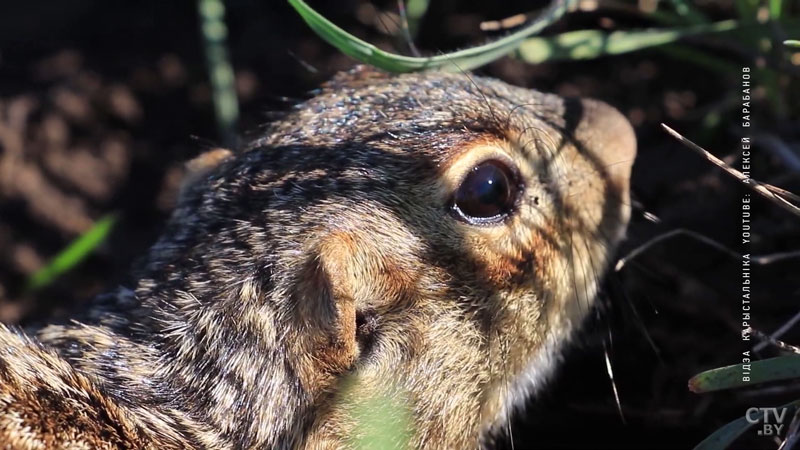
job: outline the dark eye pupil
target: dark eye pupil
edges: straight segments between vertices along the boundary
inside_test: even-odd
[[[455,198],[455,207],[458,211],[469,219],[485,219],[497,217],[509,212],[513,206],[515,186],[513,184],[513,177],[507,166],[498,161],[487,161],[475,167],[466,177],[457,191]]]

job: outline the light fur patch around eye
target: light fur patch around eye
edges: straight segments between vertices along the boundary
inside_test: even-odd
[[[513,171],[521,182],[526,185],[533,175],[531,164],[513,142],[504,139],[496,138],[477,140],[468,144],[460,151],[456,152],[441,165],[441,173],[437,187],[438,193],[443,202],[449,202],[454,194],[471,170],[485,161],[494,160],[501,161]]]
[[[452,225],[463,238],[465,248],[479,260],[484,262],[488,271],[487,276],[501,285],[521,271],[522,266],[532,253],[534,248],[544,247],[540,241],[542,232],[547,226],[546,211],[539,211],[533,200],[534,197],[544,198],[547,194],[539,184],[539,177],[536,172],[536,165],[539,161],[531,151],[519,147],[517,142],[511,139],[491,138],[472,142],[454,154],[442,164],[439,182],[440,197],[445,205],[450,206],[454,195],[466,177],[473,168],[489,160],[499,160],[513,170],[523,190],[519,194],[519,203],[511,213],[509,219],[494,226],[478,226],[453,219]]]

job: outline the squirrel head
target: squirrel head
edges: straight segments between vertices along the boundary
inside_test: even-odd
[[[185,188],[168,227],[141,269],[136,293],[141,302],[135,320],[164,356],[155,376],[176,393],[174,402],[221,430],[237,430],[240,445],[300,443],[312,446],[338,443],[359,434],[355,407],[375,395],[387,395],[409,413],[411,442],[419,447],[460,448],[475,445],[482,435],[506,420],[506,413],[541,385],[554,366],[560,349],[591,308],[599,283],[629,218],[629,177],[636,150],[635,136],[627,120],[610,106],[593,100],[564,98],[464,74],[429,73],[387,76],[360,69],[334,79],[239,153],[219,156]]]

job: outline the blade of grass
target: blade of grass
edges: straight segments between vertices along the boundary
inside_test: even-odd
[[[395,449],[400,450],[409,448],[410,440],[411,422],[408,410],[389,395],[377,395],[369,398],[357,404],[354,413],[357,425],[352,436],[353,448],[360,450],[383,449],[390,450]]]
[[[796,378],[800,378],[800,355],[788,355],[751,362],[750,367],[749,381],[742,381],[742,365],[738,364],[709,370],[696,375],[689,380],[689,388],[692,392],[701,393],[743,387],[758,383]]]
[[[115,215],[106,215],[95,223],[93,227],[80,236],[53,258],[47,265],[31,275],[27,281],[25,289],[28,291],[32,291],[40,289],[50,284],[54,279],[68,271],[84,260],[90,253],[104,241],[113,227],[116,220]]]
[[[229,57],[226,40],[227,36],[227,29],[224,19],[225,10],[222,0],[197,0],[198,13],[200,17],[206,63],[212,91],[212,95],[215,112],[215,116],[220,137],[228,148],[233,148],[236,144],[235,126],[239,115],[239,108],[235,85],[235,76]]]
[[[746,417],[741,417],[721,427],[694,447],[694,450],[721,450],[725,449],[755,424],[747,421]]]
[[[800,48],[800,40],[786,40],[782,43],[785,45],[791,47]]]
[[[391,382],[381,385],[377,391],[372,391],[370,395],[363,396],[359,388],[360,378],[355,375],[350,375],[343,380],[340,400],[343,410],[347,411],[355,425],[348,437],[349,447],[358,450],[387,449],[408,449],[414,429],[414,425],[408,406],[408,400],[407,391]]]
[[[419,30],[419,27],[422,20],[429,7],[429,0],[408,0],[406,4],[406,9],[409,27],[409,31],[412,37],[416,37]]]
[[[703,13],[686,0],[671,0],[670,2],[677,14],[687,21],[690,24],[700,24],[707,23],[708,20]]]
[[[606,55],[615,55],[671,43],[688,36],[704,33],[715,33],[735,30],[738,26],[738,22],[730,20],[708,24],[696,25],[680,28],[606,32],[599,30],[581,30],[563,33],[552,37],[538,37],[526,39],[516,51],[516,55],[522,60],[529,63],[540,63],[544,61],[590,59]]]
[[[344,53],[360,61],[390,72],[406,72],[435,69],[450,71],[470,70],[489,63],[511,52],[526,38],[558,20],[576,0],[556,0],[545,10],[541,16],[522,29],[490,43],[458,51],[431,57],[410,57],[384,51],[348,33],[328,20],[310,7],[302,0],[287,0],[309,26],[326,41]]]
[[[783,7],[783,0],[769,0],[769,10],[771,19],[776,20],[780,19],[782,13]]]
[[[756,20],[756,16],[757,10],[759,6],[760,0],[736,0],[735,5],[739,19],[743,21],[749,22],[753,22]]]
[[[748,177],[715,156],[706,150],[663,123],[661,125],[665,131],[687,147],[702,156],[707,160],[722,169],[731,176],[743,183],[743,185],[757,193],[764,198],[788,212],[800,217],[800,206],[796,205],[792,203],[792,197],[786,198],[778,191],[774,189],[769,185]]]
[[[736,64],[729,59],[717,56],[711,52],[684,44],[678,43],[673,43],[657,47],[657,50],[672,58],[708,69],[720,73],[739,73],[742,65]]]
[[[739,437],[746,431],[758,422],[752,423],[745,417],[741,417],[721,427],[714,432],[697,445],[693,450],[722,450],[727,448]],[[800,404],[800,400],[797,400],[777,408],[788,408],[791,412],[797,409]]]

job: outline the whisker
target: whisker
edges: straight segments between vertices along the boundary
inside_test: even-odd
[[[488,99],[488,98],[480,87],[473,78],[468,72],[463,70],[455,61],[451,60],[450,63],[454,65],[470,82],[476,89],[485,104],[495,126],[499,127],[500,123]]]
[[[604,341],[603,344],[605,361],[606,365],[607,372],[610,380],[616,403],[619,414],[623,424],[626,424],[626,420],[623,412],[617,387],[614,377],[612,366],[606,341]],[[611,336],[609,332],[609,341],[610,343]]]

